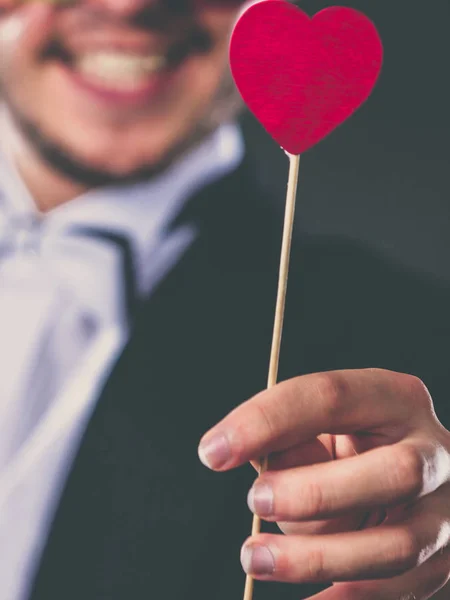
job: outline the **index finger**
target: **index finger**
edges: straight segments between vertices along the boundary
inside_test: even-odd
[[[270,389],[260,393],[235,409],[202,438],[199,448],[199,457],[206,466],[215,470],[227,470],[276,451],[281,451],[314,438],[323,433],[336,434],[350,434],[358,431],[375,432],[387,436],[386,444],[401,440],[413,428],[418,419],[422,419],[426,408],[430,412],[431,399],[423,383],[417,377],[376,369],[364,369],[321,373],[301,376],[279,384]]]

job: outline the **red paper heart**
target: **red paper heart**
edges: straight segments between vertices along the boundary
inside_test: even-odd
[[[349,117],[370,95],[380,73],[383,59],[383,45],[374,24],[363,14],[350,8],[332,7],[317,13],[312,19],[298,8],[284,0],[266,0],[250,6],[243,14],[236,25],[231,38],[230,55],[231,70],[237,86],[246,104],[275,140],[290,154],[301,154],[320,141]]]

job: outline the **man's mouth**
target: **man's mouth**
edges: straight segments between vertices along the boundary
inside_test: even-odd
[[[157,80],[174,72],[186,59],[195,54],[199,54],[209,51],[210,45],[207,40],[197,36],[160,48],[126,45],[120,43],[101,45],[70,50],[60,42],[55,41],[47,48],[42,56],[43,60],[60,63],[78,79],[99,89],[119,93],[136,92],[149,87]]]
[[[151,81],[155,76],[167,70],[170,64],[167,56],[160,54],[139,54],[117,50],[100,50],[80,54],[73,62],[71,66],[77,74],[93,84],[119,91],[120,90],[127,91],[141,88]]]

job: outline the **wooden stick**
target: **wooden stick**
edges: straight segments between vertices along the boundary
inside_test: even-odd
[[[295,212],[300,156],[288,154],[290,163],[283,232],[278,284],[274,324],[268,376],[267,388],[271,388],[277,383],[284,314],[288,279],[290,255],[294,218]],[[254,578],[247,574],[244,593],[244,600],[253,600]],[[252,536],[257,535],[261,529],[261,519],[254,514],[252,526]],[[259,475],[265,472],[268,466],[268,457],[264,457],[261,461]]]

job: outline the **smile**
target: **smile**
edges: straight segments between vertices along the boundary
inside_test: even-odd
[[[150,80],[167,69],[169,62],[166,56],[159,54],[139,54],[117,50],[101,50],[84,53],[77,57],[73,64],[73,68],[79,76],[94,85],[98,85],[118,91],[123,90],[125,91],[139,89],[148,84]]]

